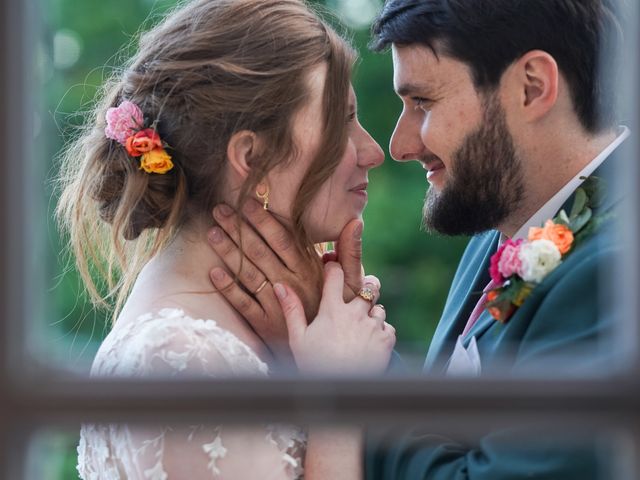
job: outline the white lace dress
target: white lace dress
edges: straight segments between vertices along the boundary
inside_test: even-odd
[[[303,478],[303,461],[306,442],[305,433],[295,427],[270,425],[254,427],[194,426],[162,426],[152,427],[128,426],[124,424],[94,425],[82,425],[78,453],[78,472],[83,480],[100,480],[235,479],[286,480]],[[210,377],[253,376],[265,377],[270,373],[267,365],[258,358],[254,351],[230,332],[219,327],[215,321],[189,318],[179,309],[165,309],[156,314],[144,314],[135,322],[114,328],[100,347],[91,371],[93,377],[138,377],[196,375]]]

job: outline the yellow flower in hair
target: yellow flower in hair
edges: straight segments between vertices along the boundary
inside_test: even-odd
[[[164,174],[173,168],[173,164],[171,158],[163,148],[156,148],[142,155],[140,166],[141,169],[148,173],[153,173]]]

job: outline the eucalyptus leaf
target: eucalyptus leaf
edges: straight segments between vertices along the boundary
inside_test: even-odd
[[[558,224],[562,224],[568,226],[569,226],[571,222],[570,218],[566,214],[565,210],[561,210],[558,214],[554,220],[554,223]]]
[[[577,217],[587,205],[589,199],[586,192],[583,188],[578,188],[575,193],[574,200],[570,215],[570,218],[573,219]]]
[[[583,209],[583,211],[576,217],[572,220],[569,226],[573,233],[579,232],[589,221],[592,217],[592,210],[588,207]]]
[[[602,203],[604,199],[606,193],[606,189],[607,185],[605,180],[601,177],[591,176],[586,179],[580,188],[584,189],[588,197],[588,206],[591,208],[595,208],[599,207]]]
[[[593,217],[586,227],[581,230],[578,234],[574,236],[574,246],[580,243],[585,240],[595,232],[601,228],[604,224],[614,219],[615,218],[615,214],[611,212],[606,212],[608,213],[593,216]]]

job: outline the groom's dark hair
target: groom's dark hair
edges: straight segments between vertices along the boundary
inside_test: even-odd
[[[587,131],[593,133],[615,125],[614,58],[621,46],[621,29],[612,0],[388,0],[372,28],[373,38],[370,46],[375,51],[380,51],[392,44],[400,46],[419,44],[429,47],[436,55],[446,55],[469,64],[477,91],[486,92],[496,88],[505,69],[528,51],[540,48],[553,56],[570,87],[573,104],[578,118]],[[609,74],[600,75],[603,70]]]

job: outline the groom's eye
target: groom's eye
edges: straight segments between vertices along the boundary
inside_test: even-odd
[[[430,99],[422,97],[412,97],[412,100],[414,104],[414,109],[418,109],[420,108],[424,109],[428,109],[430,106],[432,102]]]

